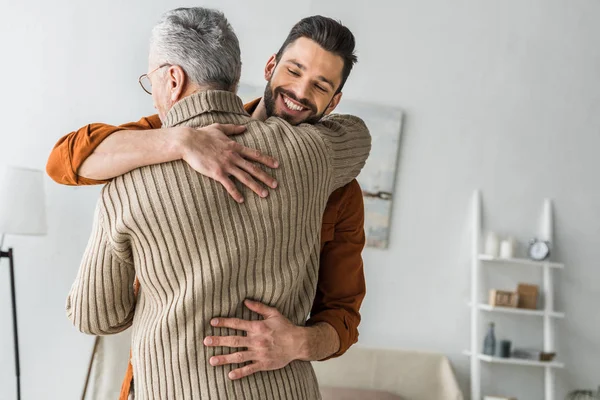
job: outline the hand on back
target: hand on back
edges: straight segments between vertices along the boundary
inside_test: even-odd
[[[222,184],[230,195],[238,202],[243,202],[243,197],[231,178],[236,179],[261,197],[267,197],[268,191],[260,182],[271,188],[277,188],[277,182],[261,168],[256,163],[262,164],[270,168],[278,168],[278,162],[274,158],[264,155],[260,151],[248,148],[232,140],[229,136],[245,133],[245,126],[241,125],[221,124],[213,124],[202,128],[191,128],[185,127],[177,129],[182,129],[182,159],[188,163],[191,167],[199,173],[215,180]]]

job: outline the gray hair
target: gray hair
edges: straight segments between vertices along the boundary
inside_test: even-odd
[[[153,28],[150,45],[150,58],[159,63],[167,63],[180,66],[185,72],[190,80],[198,85],[220,90],[235,91],[239,82],[241,73],[241,58],[238,38],[222,12],[215,10],[199,7],[192,8],[180,8],[169,11],[163,15],[159,23]]]

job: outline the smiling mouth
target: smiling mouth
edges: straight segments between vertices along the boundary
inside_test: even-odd
[[[286,108],[292,111],[299,112],[307,110],[308,109],[300,105],[286,96],[282,94],[281,95],[282,99],[284,104],[285,104]]]

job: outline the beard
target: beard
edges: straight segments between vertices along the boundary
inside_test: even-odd
[[[316,105],[306,99],[298,99],[293,93],[279,87],[273,89],[271,85],[271,80],[269,80],[266,86],[263,98],[264,99],[267,117],[273,117],[271,116],[282,118],[292,125],[298,125],[303,123],[314,124],[320,121],[324,115],[325,111],[319,114]],[[309,109],[311,113],[308,117],[300,121],[294,121],[294,117],[284,112],[277,113],[275,109],[275,100],[279,94],[283,94]]]

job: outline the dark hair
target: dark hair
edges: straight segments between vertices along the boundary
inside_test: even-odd
[[[339,93],[342,89],[354,65],[357,61],[357,57],[354,53],[355,49],[355,38],[351,31],[340,22],[324,16],[317,15],[315,16],[307,17],[299,21],[291,30],[276,56],[276,60],[278,63],[287,47],[298,39],[303,37],[311,40],[320,45],[323,49],[336,55],[342,58],[344,63],[342,74],[342,79],[339,87],[335,93]]]

